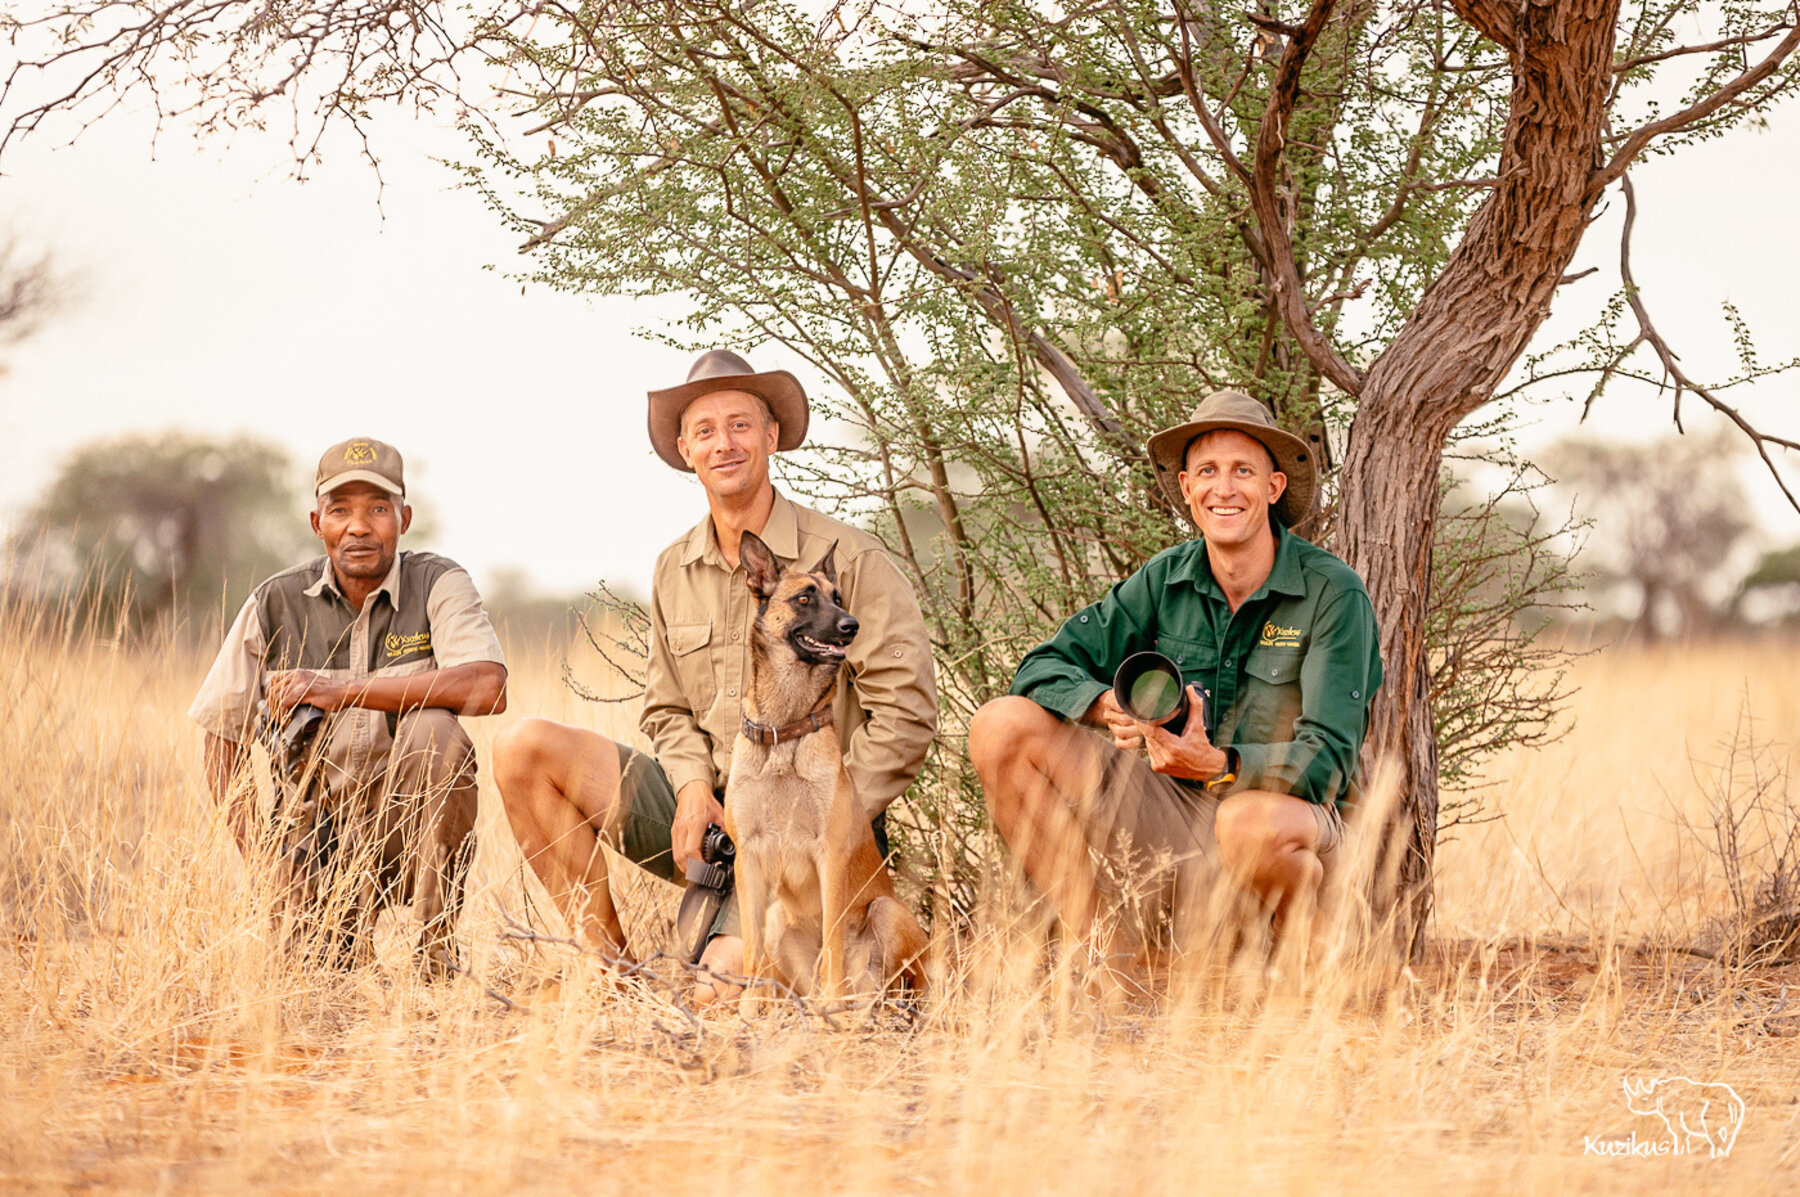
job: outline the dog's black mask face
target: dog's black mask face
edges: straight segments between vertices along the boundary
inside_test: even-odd
[[[787,641],[799,659],[807,664],[834,666],[843,662],[860,625],[843,607],[835,566],[835,543],[811,571],[785,570],[764,543],[752,533],[744,533],[739,553],[746,570],[748,583],[759,599],[759,623],[777,638]]]
[[[786,602],[792,611],[785,637],[801,660],[817,665],[841,663],[859,628],[858,621],[843,608],[838,588],[818,573],[795,576],[793,580],[803,582],[799,587],[780,587],[771,602]]]

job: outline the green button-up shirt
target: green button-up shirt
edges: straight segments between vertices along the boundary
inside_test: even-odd
[[[1234,613],[1213,575],[1203,539],[1190,540],[1162,552],[1091,605],[1070,618],[1054,637],[1025,656],[1010,690],[1070,719],[1079,719],[1109,687],[1117,668],[1130,654],[1154,648],[1178,663],[1186,683],[1200,686],[1214,714],[1213,745],[1236,750],[1238,777],[1233,789],[1262,789],[1290,793],[1316,803],[1345,801],[1356,773],[1370,700],[1382,681],[1376,620],[1365,586],[1348,564],[1276,525],[1277,551],[1269,579]]]

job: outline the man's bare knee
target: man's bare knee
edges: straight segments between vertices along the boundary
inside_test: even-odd
[[[990,701],[979,708],[970,724],[969,747],[971,760],[979,771],[1001,767],[1058,723],[1055,716],[1030,699],[1014,695],[1007,695]]]
[[[520,781],[528,781],[538,776],[547,762],[545,743],[555,723],[543,718],[529,717],[510,724],[496,733],[492,754],[495,779],[503,790]]]
[[[1220,805],[1215,818],[1214,831],[1221,861],[1232,875],[1249,882],[1297,869],[1316,878],[1324,871],[1315,849],[1311,812],[1303,812],[1304,819],[1296,817],[1290,803],[1303,801],[1282,795],[1253,792],[1231,796]]]

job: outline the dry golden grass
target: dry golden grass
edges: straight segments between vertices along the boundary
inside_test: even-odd
[[[469,978],[427,986],[404,967],[404,927],[395,920],[378,963],[342,975],[308,972],[269,946],[264,904],[214,817],[199,777],[197,733],[182,716],[205,663],[185,653],[127,650],[86,635],[29,634],[17,610],[0,620],[0,1034],[0,1184],[15,1188],[600,1190],[859,1191],[1534,1190],[1790,1191],[1800,1168],[1797,1021],[1781,1003],[1783,972],[1734,970],[1642,943],[1693,943],[1722,902],[1717,872],[1674,816],[1703,817],[1710,778],[1693,763],[1715,761],[1745,702],[1774,741],[1800,724],[1800,648],[1778,644],[1659,655],[1606,651],[1581,665],[1576,730],[1554,748],[1495,763],[1497,822],[1464,830],[1444,849],[1431,956],[1385,984],[1372,955],[1300,982],[1203,984],[1151,1011],[1106,1018],[1050,995],[1029,930],[997,916],[950,951],[951,975],[917,1019],[845,1017],[838,1030],[786,1008],[757,1019],[713,1016],[697,1031],[654,985],[617,993],[572,951],[499,938],[501,911],[560,935],[523,878],[517,851],[484,777],[482,845],[464,931],[473,972],[520,1007],[509,1011]],[[1583,1152],[1587,1138],[1664,1139],[1661,1123],[1625,1109],[1622,1079],[1674,1075],[1731,1083],[1749,1107],[1731,1157],[1604,1158]],[[515,661],[510,714],[474,723],[482,752],[505,719],[537,713],[618,731],[620,713],[570,698],[545,651]],[[648,947],[672,892],[646,884],[631,895],[633,938]]]

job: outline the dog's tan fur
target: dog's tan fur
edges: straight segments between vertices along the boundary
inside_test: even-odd
[[[725,826],[737,849],[735,872],[748,976],[773,976],[802,994],[875,994],[902,976],[916,992],[924,989],[927,937],[912,913],[897,897],[867,819],[856,801],[834,726],[765,746],[740,733],[736,739],[726,799]],[[839,612],[833,547],[811,571],[784,570],[758,538],[746,532],[740,554],[759,603],[751,643],[751,679],[743,710],[754,723],[780,727],[833,708],[839,665],[803,660],[789,638],[796,621],[826,603]]]

